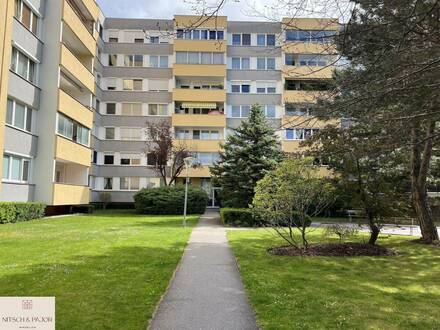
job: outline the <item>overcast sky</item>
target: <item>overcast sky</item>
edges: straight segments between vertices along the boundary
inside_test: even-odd
[[[346,21],[350,15],[352,2],[349,0],[226,0],[225,4],[221,10],[220,15],[227,15],[229,20],[259,21],[264,20],[278,20],[284,17],[307,17],[311,16],[320,17],[335,17],[340,19],[340,21]],[[172,19],[174,14],[187,14],[200,15],[202,11],[195,9],[195,4],[199,1],[204,1],[209,7],[216,4],[221,0],[97,0],[106,17],[148,18],[167,19]],[[298,7],[303,8],[306,4],[306,9],[298,10]]]

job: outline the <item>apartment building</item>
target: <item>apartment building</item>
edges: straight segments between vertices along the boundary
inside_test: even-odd
[[[307,107],[325,91],[335,57],[331,37],[339,28],[337,21],[326,19],[286,19],[281,22],[233,22],[222,16],[202,20],[197,16],[176,16],[171,20],[105,18],[93,0],[57,0],[49,3],[42,0],[7,1],[9,22],[5,19],[5,32],[0,95],[2,117],[3,169],[1,201],[44,201],[55,212],[65,211],[72,206],[107,200],[117,203],[131,203],[138,189],[159,186],[161,182],[146,148],[148,136],[147,122],[167,122],[172,126],[176,144],[183,145],[191,151],[201,166],[189,171],[191,184],[203,187],[210,195],[210,206],[216,206],[216,188],[211,185],[209,166],[216,162],[221,144],[248,115],[252,105],[257,103],[262,106],[269,121],[278,132],[285,152],[299,152],[299,142],[313,134],[324,124],[313,119]]]

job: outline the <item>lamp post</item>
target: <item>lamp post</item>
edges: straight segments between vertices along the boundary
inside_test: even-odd
[[[184,159],[185,169],[186,171],[185,188],[184,210],[183,226],[186,227],[186,222],[187,208],[188,188],[188,183],[189,179],[188,174],[189,167],[193,165],[192,164],[195,159],[194,157],[187,157],[185,158]]]

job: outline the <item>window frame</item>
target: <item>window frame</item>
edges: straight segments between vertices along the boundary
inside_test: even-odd
[[[29,183],[31,178],[30,179],[31,173],[31,158],[29,157],[18,156],[18,155],[8,153],[4,153],[3,156],[2,180],[2,182],[21,183]],[[12,179],[12,171],[13,161],[11,160],[17,160],[20,162],[19,169],[19,175],[18,175],[20,179]],[[8,158],[8,166],[6,176],[5,178],[5,158]],[[25,167],[25,163],[27,163],[27,172],[25,173],[24,169]],[[24,178],[26,174],[26,179]]]

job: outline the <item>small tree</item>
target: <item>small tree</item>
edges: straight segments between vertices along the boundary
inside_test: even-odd
[[[251,109],[250,114],[248,119],[243,121],[233,134],[228,137],[224,146],[224,150],[220,154],[220,161],[210,169],[218,185],[222,188],[222,196],[225,204],[230,207],[248,207],[252,202],[256,183],[269,171],[273,169],[283,158],[280,143],[273,129],[268,125],[263,111],[259,105],[254,105]]]
[[[184,159],[192,155],[185,145],[173,143],[173,135],[172,128],[169,122],[165,120],[157,122],[147,122],[147,132],[148,136],[146,144],[146,152],[148,160],[148,163],[153,165],[155,170],[162,179],[165,186],[170,186],[174,184],[184,168]]]
[[[307,249],[309,244],[306,236],[307,230],[311,223],[311,217],[320,213],[334,201],[335,197],[335,189],[331,183],[325,178],[319,175],[319,168],[313,164],[312,158],[304,158],[302,159],[289,159],[280,164],[278,168],[266,174],[264,178],[258,182],[255,191],[255,196],[253,202],[254,210],[263,220],[267,226],[273,228],[277,234],[292,246]],[[295,230],[299,231],[301,238],[299,241],[295,236]]]

